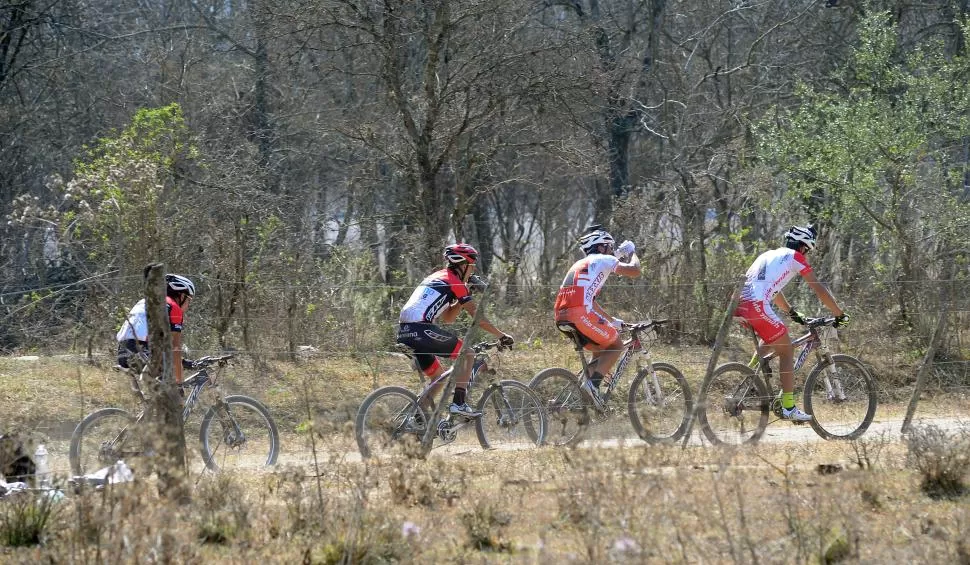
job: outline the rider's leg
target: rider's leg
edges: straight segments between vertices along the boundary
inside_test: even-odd
[[[787,332],[767,346],[776,354],[779,360],[779,369],[782,392],[782,404],[784,408],[789,409],[794,408],[794,358],[792,342]]]
[[[595,354],[596,363],[595,368],[591,368],[592,374],[590,378],[594,385],[599,387],[605,375],[608,375],[622,353],[624,348],[621,337],[617,336],[615,340],[608,344]]]
[[[442,379],[441,381],[433,384],[421,402],[422,406],[429,410],[433,408],[435,399],[443,386],[444,386],[446,379]],[[440,376],[445,373],[446,369],[439,362],[437,370],[430,374],[426,374],[430,382],[434,382]]]

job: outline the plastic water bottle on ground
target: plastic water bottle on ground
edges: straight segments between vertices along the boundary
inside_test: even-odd
[[[44,444],[40,444],[37,448],[34,455],[35,471],[35,476],[40,487],[49,487],[51,484],[51,474],[48,459],[48,452]]]

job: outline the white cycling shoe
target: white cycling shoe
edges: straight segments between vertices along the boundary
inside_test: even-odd
[[[781,414],[783,419],[795,422],[807,422],[813,420],[812,416],[804,412],[796,406],[789,409],[782,408]]]
[[[453,402],[449,407],[449,412],[453,415],[459,415],[471,419],[480,417],[483,414],[474,410],[466,403],[459,405]]]

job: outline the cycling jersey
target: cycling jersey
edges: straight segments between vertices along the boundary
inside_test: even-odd
[[[117,362],[121,366],[126,368],[130,367],[130,360],[134,356],[139,356],[142,364],[146,363],[148,358],[148,324],[145,300],[143,299],[137,302],[129,312],[124,323],[116,335],[118,346]],[[166,307],[171,332],[181,332],[183,328],[183,310],[172,297],[166,296]]]
[[[468,288],[464,281],[450,269],[442,269],[426,277],[414,291],[404,306],[400,316],[400,323],[415,323],[419,322],[430,323],[436,319],[444,307],[449,304],[462,304],[472,299]]]
[[[575,263],[568,271],[557,295],[555,306],[556,311],[573,308],[582,307],[588,312],[593,311],[593,302],[600,292],[610,274],[614,272],[620,260],[612,255],[600,254],[592,254]]]
[[[734,315],[743,318],[746,322],[766,344],[774,342],[787,332],[787,328],[777,315],[772,307],[771,302],[775,295],[782,290],[795,275],[811,272],[811,268],[803,254],[788,248],[779,248],[761,254],[746,272],[746,281],[742,289],[741,298]]]
[[[579,331],[583,345],[587,346],[591,343],[604,346],[614,342],[619,332],[614,328],[593,309],[593,302],[600,292],[610,274],[615,270],[620,261],[615,256],[603,254],[592,254],[575,263],[568,271],[557,295],[555,306],[555,317],[557,324],[568,323]]]
[[[812,270],[805,257],[802,253],[788,248],[779,248],[761,254],[746,272],[746,281],[742,290],[741,300],[753,300],[770,301],[797,274],[804,275]]]
[[[148,342],[148,324],[145,299],[141,299],[130,310],[121,328],[116,335],[117,341],[133,340]],[[166,308],[172,332],[181,332],[183,328],[183,310],[172,297],[166,295]]]

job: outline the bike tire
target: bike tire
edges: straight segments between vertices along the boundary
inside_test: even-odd
[[[121,408],[103,408],[89,414],[78,424],[72,434],[69,451],[69,461],[71,470],[74,475],[84,475],[116,463],[127,456],[142,454],[145,450],[139,446],[138,450],[123,451],[122,446],[135,447],[129,441],[132,435],[125,433],[121,445],[113,446],[108,449],[103,449],[105,442],[117,442],[122,433],[130,430],[137,418]],[[103,427],[105,436],[97,431]]]
[[[628,400],[628,413],[634,429],[641,439],[650,444],[672,443],[683,437],[689,427],[693,409],[693,401],[690,387],[682,373],[675,367],[667,363],[652,363],[653,373],[647,368],[640,370],[631,383]],[[656,399],[650,400],[644,387],[649,386],[651,395],[656,396],[656,392],[651,381],[652,373],[657,375],[663,398],[659,404]]]
[[[547,421],[545,443],[557,446],[575,446],[582,441],[590,423],[592,408],[590,400],[580,387],[576,374],[564,368],[548,368],[538,372],[528,384],[540,399],[545,412]]]
[[[396,452],[411,453],[423,453],[421,443],[427,424],[430,420],[430,414],[418,404],[418,397],[410,390],[397,386],[386,386],[373,391],[362,401],[355,419],[355,438],[360,452],[363,458],[387,456]]]
[[[262,467],[275,465],[280,451],[280,441],[277,426],[269,411],[262,403],[250,397],[241,395],[231,395],[224,398],[223,402],[228,406],[233,419],[239,426],[246,439],[239,445],[230,445],[235,442],[234,430],[226,430],[222,425],[223,420],[218,415],[219,406],[211,406],[203,418],[200,428],[200,450],[205,466],[214,471],[231,468],[245,468],[255,465]],[[217,422],[219,427],[213,427],[213,422]]]
[[[530,387],[518,381],[512,380],[501,380],[486,388],[476,408],[481,414],[476,423],[476,432],[481,446],[485,449],[518,449],[541,446],[545,442],[546,424],[546,416],[540,399]]]
[[[832,354],[830,362],[824,359],[814,367],[806,380],[804,393],[804,400],[807,412],[814,417],[809,423],[820,437],[831,440],[851,440],[859,437],[866,432],[874,418],[877,407],[877,395],[873,378],[863,363],[852,356],[841,354]],[[834,365],[844,395],[829,395],[824,378],[828,369]]]
[[[770,402],[765,384],[758,373],[743,363],[733,362],[719,365],[702,384],[698,397],[698,417],[703,433],[715,445],[736,445],[757,443],[763,434],[768,422]],[[754,391],[748,390],[741,399],[733,397],[740,389],[753,387]]]

